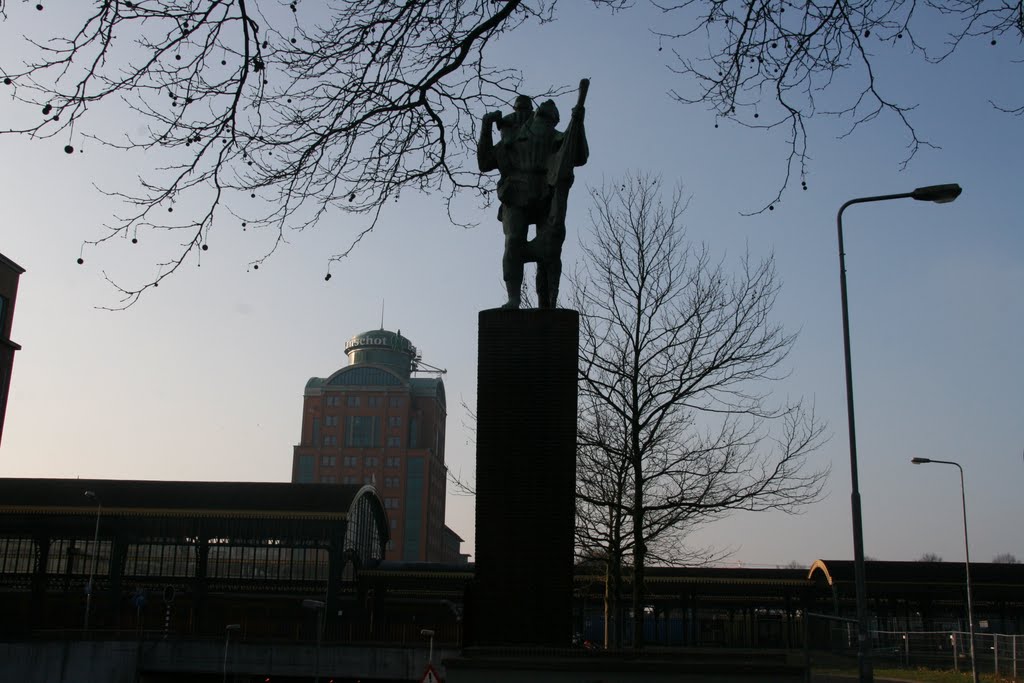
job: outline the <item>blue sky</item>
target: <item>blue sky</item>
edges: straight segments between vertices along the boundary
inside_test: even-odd
[[[1009,43],[971,45],[942,66],[884,53],[883,85],[905,101],[920,105],[911,115],[921,135],[939,144],[899,171],[907,135],[885,116],[841,140],[842,124],[822,117],[810,123],[812,163],[806,192],[790,190],[772,213],[743,217],[774,195],[787,149],[782,135],[721,122],[703,108],[672,103],[665,91],[679,84],[647,30],[661,19],[644,5],[614,15],[582,3],[563,3],[556,23],[517,32],[497,46],[496,58],[523,69],[527,94],[591,77],[586,119],[592,159],[577,175],[564,261],[571,265],[587,232],[585,184],[597,185],[630,170],[650,170],[683,185],[692,202],[685,217],[689,238],[704,242],[730,266],[747,250],[757,258],[774,253],[783,287],[776,318],[800,335],[777,395],[812,399],[833,436],[816,457],[833,468],[826,499],[798,515],[739,514],[701,530],[692,541],[734,550],[730,563],[769,565],[851,557],[848,460],[835,229],[835,211],[848,198],[905,191],[927,184],[959,182],[965,191],[956,203],[940,206],[907,200],[852,207],[844,214],[866,554],[880,559],[910,560],[931,552],[951,561],[963,559],[958,477],[954,467],[910,465],[913,455],[959,461],[965,468],[973,559],[984,561],[1007,551],[1023,559],[1024,411],[1024,248],[1019,205],[1024,121],[995,110],[988,101],[1019,94],[1019,49]],[[300,431],[302,386],[310,376],[325,376],[345,364],[344,340],[379,325],[400,330],[421,349],[425,362],[448,369],[448,465],[471,475],[474,453],[460,399],[475,400],[476,312],[501,304],[501,231],[493,212],[467,200],[460,209],[479,226],[468,230],[448,223],[440,197],[407,195],[388,208],[378,229],[324,282],[326,262],[362,224],[358,217],[332,214],[317,228],[297,235],[257,272],[246,267],[268,247],[266,240],[227,221],[216,227],[200,267],[192,263],[125,313],[96,309],[117,301],[102,272],[129,278],[146,273],[160,245],[118,243],[84,252],[85,266],[75,264],[83,240],[97,237],[118,205],[92,185],[132,180],[146,160],[82,143],[83,154],[64,155],[63,142],[2,138],[0,251],[24,267],[12,338],[19,344],[0,460],[0,476],[95,477],[286,482]],[[473,545],[472,499],[449,495],[447,523]],[[6,63],[14,49],[1,32],[0,58]],[[572,94],[558,100],[565,113],[575,100]],[[0,117],[13,106],[0,97]]]

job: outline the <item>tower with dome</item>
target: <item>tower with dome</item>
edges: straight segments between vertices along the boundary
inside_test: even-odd
[[[293,483],[364,484],[375,486],[384,503],[391,535],[385,555],[387,560],[442,562],[457,562],[464,559],[459,552],[460,537],[444,525],[446,476],[445,449],[446,400],[442,372],[424,364],[415,345],[400,333],[378,328],[355,335],[344,345],[349,364],[326,376],[309,378],[304,392],[300,443],[294,446],[292,476]],[[427,376],[415,376],[426,367],[431,371]]]

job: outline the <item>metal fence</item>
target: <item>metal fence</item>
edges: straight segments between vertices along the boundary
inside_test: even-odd
[[[906,632],[895,631],[879,631],[871,633],[875,665],[911,668],[921,667],[970,671],[970,634],[962,631]],[[975,655],[978,671],[1016,678],[1024,675],[1024,636],[987,633],[976,633],[974,644]]]
[[[940,670],[971,671],[969,632],[956,630],[934,631],[871,631],[872,659],[874,668],[904,668],[909,669],[926,668]],[[974,643],[977,668],[980,673],[990,673],[1003,678],[1024,681],[1024,635],[1013,634],[976,633]],[[856,624],[851,620],[829,620],[827,637],[821,640],[822,631],[818,630],[819,638],[808,644],[812,667],[828,667],[842,663],[848,664],[856,661],[857,639]]]

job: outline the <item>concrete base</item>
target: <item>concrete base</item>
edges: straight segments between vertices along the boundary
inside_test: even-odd
[[[640,657],[622,653],[528,650],[513,651],[482,648],[467,648],[461,657],[444,660],[447,673],[446,683],[613,683],[771,683],[804,681],[806,674],[803,658],[791,652],[775,651],[719,650],[688,650],[684,652],[646,652]]]

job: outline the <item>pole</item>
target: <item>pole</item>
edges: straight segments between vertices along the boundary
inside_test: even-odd
[[[843,212],[851,204],[906,197],[910,194],[853,199],[843,204],[837,214],[837,230],[839,258],[842,322],[843,328],[844,357],[851,480],[851,507],[854,559],[855,591],[858,640],[858,683],[873,683],[873,673],[870,656],[870,645],[868,625],[865,568],[863,541],[862,512],[858,473],[852,367],[848,299],[842,219]]]
[[[434,630],[430,629],[421,629],[420,634],[422,637],[426,637],[429,639],[428,662],[428,668],[432,666],[433,650],[433,639],[435,634]]]
[[[873,683],[867,605],[861,499],[859,489],[850,337],[844,242],[843,237],[842,216],[845,209],[854,204],[909,198],[938,203],[947,203],[955,200],[961,194],[961,188],[955,184],[919,187],[911,192],[855,198],[844,203],[837,213],[837,225],[842,313],[848,428],[851,474],[851,506],[853,535],[856,606],[858,629],[858,683]]]
[[[315,683],[319,683],[320,677],[320,667],[319,662],[323,627],[326,614],[326,602],[313,599],[303,599],[302,604],[303,608],[314,610],[316,619],[316,643],[315,652],[314,675]]]
[[[947,464],[953,464],[958,468],[960,475],[963,517],[965,550],[965,559],[967,613],[970,642],[970,652],[973,683],[979,683],[979,678],[975,655],[975,638],[973,620],[972,595],[972,587],[970,575],[970,563],[967,520],[965,488],[963,468],[957,463],[951,461]],[[934,459],[933,462],[942,462]]]
[[[225,643],[222,670],[222,677],[223,683],[227,683],[227,667],[230,637],[230,633],[233,631],[239,631],[241,628],[241,624],[229,624],[225,626]]]
[[[92,596],[94,591],[94,580],[96,572],[99,551],[98,542],[98,536],[102,507],[102,503],[93,491],[87,491],[85,495],[95,499],[97,503],[97,509],[94,532],[93,545],[93,554],[87,587],[86,602],[84,621],[84,631],[89,629]]]
[[[960,477],[965,551],[966,602],[968,628],[970,643],[971,670],[973,683],[979,683],[975,652],[975,637],[973,620],[972,589],[970,574],[970,562],[964,474],[962,466],[958,462],[918,457],[914,457],[911,461],[914,465],[933,463],[951,465],[957,467]]]
[[[1015,633],[1012,637],[1012,648],[1013,654],[1012,658],[1013,666],[1013,676],[1016,678],[1018,674],[1018,670],[1017,641],[1017,636]]]
[[[320,679],[320,656],[322,637],[323,625],[323,621],[325,614],[325,610],[322,605],[317,611],[317,637],[315,657],[314,683],[319,683]]]
[[[223,656],[222,677],[223,683],[227,683],[227,665],[229,645],[231,629],[226,629],[225,634],[226,632],[224,651]]]

